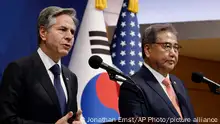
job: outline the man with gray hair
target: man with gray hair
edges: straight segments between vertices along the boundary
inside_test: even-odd
[[[75,32],[77,25],[76,11],[72,8],[63,8],[54,6],[50,6],[42,10],[38,18],[37,32],[38,34],[38,51],[27,57],[25,57],[10,63],[7,67],[4,72],[0,89],[0,124],[37,124],[54,123],[58,124],[77,123],[81,123],[80,118],[82,111],[77,109],[77,98],[78,84],[76,75],[67,68],[61,64],[61,58],[67,55],[73,44]]]
[[[177,121],[182,122],[193,122],[195,118],[193,108],[190,102],[190,99],[182,81],[178,78],[170,73],[175,67],[178,61],[178,58],[181,46],[179,44],[177,38],[177,33],[174,27],[170,24],[156,24],[148,27],[144,32],[142,39],[142,52],[144,61],[143,65],[138,72],[133,75],[132,78],[137,84],[140,87],[141,91],[134,86],[128,83],[123,83],[120,88],[119,105],[120,115],[123,117],[149,117],[153,120],[147,120],[156,124],[164,121],[154,121],[160,119],[169,121],[168,124],[172,122],[177,123]],[[189,120],[184,120],[184,118],[187,119]],[[167,119],[172,119],[170,121]]]

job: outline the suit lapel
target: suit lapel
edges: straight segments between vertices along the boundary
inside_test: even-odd
[[[57,97],[56,92],[53,85],[52,84],[51,80],[43,63],[41,60],[40,55],[39,57],[38,53],[35,53],[33,59],[35,64],[36,76],[38,76],[38,78],[35,78],[40,82],[44,89],[48,94],[48,95],[51,99],[54,104],[56,105],[57,109],[59,112],[60,113],[61,113],[59,105],[59,102]]]
[[[177,111],[176,110],[168,97],[159,83],[151,72],[144,66],[141,71],[144,71],[140,73],[144,74],[142,76],[147,84],[161,97],[173,113],[178,117],[180,117]],[[148,74],[150,75],[145,75]]]
[[[188,110],[188,106],[186,100],[186,96],[185,96],[183,91],[181,91],[181,88],[179,83],[181,82],[177,82],[174,78],[171,77],[173,76],[170,76],[170,79],[172,83],[172,85],[175,91],[176,95],[178,99],[179,104],[183,115],[185,117],[187,117],[187,113],[189,113]]]
[[[183,95],[182,92],[181,90],[180,92],[180,88],[176,80],[171,76],[170,75],[170,79],[172,83],[172,85],[174,89],[176,94],[180,94]]]
[[[70,101],[72,100],[72,96],[73,94],[71,88],[70,77],[69,73],[65,67],[63,65],[62,67],[62,72],[64,81],[67,91],[68,99],[67,106],[66,110],[69,110],[71,104]]]

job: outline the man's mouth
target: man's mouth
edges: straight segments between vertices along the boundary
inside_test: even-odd
[[[175,64],[175,61],[173,60],[168,60],[167,62],[170,64]]]
[[[64,48],[66,49],[70,49],[71,45],[67,44],[63,44]]]

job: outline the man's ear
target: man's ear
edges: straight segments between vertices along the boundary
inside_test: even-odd
[[[145,44],[144,47],[144,52],[146,57],[149,58],[150,56],[151,51],[151,47],[150,44]]]
[[[46,37],[47,31],[44,26],[40,26],[39,30],[39,34],[42,40],[45,41],[46,41]]]

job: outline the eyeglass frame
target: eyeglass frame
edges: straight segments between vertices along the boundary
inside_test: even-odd
[[[166,51],[171,51],[173,48],[175,52],[178,51],[176,52],[180,52],[180,48],[181,50],[182,46],[178,44],[177,43],[173,44],[169,42],[157,42],[153,43],[148,43],[151,44],[158,44]],[[166,46],[165,47],[165,45],[166,45]],[[170,46],[167,46],[168,45]],[[175,46],[176,46],[176,47],[175,48]]]

